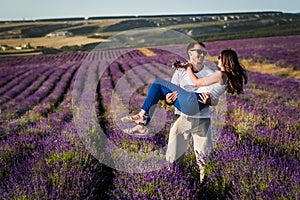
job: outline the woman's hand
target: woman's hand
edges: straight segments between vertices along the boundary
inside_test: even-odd
[[[183,68],[187,70],[187,68],[189,68],[193,69],[193,65],[192,64],[188,62],[182,63],[178,60],[177,60],[172,64],[172,68],[178,70],[182,69]]]
[[[193,69],[193,65],[191,63],[187,62],[185,63],[183,63],[181,64],[182,68],[183,68],[187,70],[189,68]]]

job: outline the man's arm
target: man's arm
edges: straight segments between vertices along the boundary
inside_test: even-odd
[[[208,105],[212,106],[216,106],[218,104],[219,100],[220,99],[216,98],[212,95],[210,95],[210,104]]]

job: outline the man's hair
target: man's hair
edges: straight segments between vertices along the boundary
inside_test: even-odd
[[[189,56],[188,51],[193,48],[196,44],[198,44],[204,48],[206,47],[204,43],[200,42],[192,42],[188,44],[187,49],[187,54],[189,58]]]

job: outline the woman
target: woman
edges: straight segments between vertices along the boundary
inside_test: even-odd
[[[219,90],[211,91],[212,94],[216,99],[226,91],[232,94],[236,93],[239,94],[243,92],[243,87],[248,81],[247,74],[244,68],[239,62],[238,57],[235,51],[231,49],[224,49],[218,58],[218,64],[219,70],[208,76],[201,78],[196,77],[192,70],[192,63],[184,63],[181,67],[186,69],[192,80],[195,86],[199,87],[215,84]],[[136,115],[123,117],[121,120],[124,122],[133,122],[139,125],[145,126],[150,120],[149,112],[151,107],[156,104],[160,100],[165,99],[166,94],[177,91],[178,95],[176,100],[173,105],[182,112],[188,115],[192,115],[198,112],[207,105],[202,102],[201,93],[195,92],[189,92],[168,81],[158,78],[153,83],[150,87],[145,101],[140,112]],[[142,128],[137,131],[134,129],[127,129],[123,131],[129,134],[132,135],[144,136],[148,134],[148,128]]]

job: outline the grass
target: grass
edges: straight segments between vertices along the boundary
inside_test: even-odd
[[[187,23],[175,25],[171,25],[165,26],[165,28],[172,29],[180,29],[185,28],[183,29],[196,28],[203,28],[211,26],[221,26],[231,24],[240,23],[244,22],[244,23],[248,22],[257,21],[253,19],[249,20],[234,20],[226,21],[222,20],[218,21],[200,22],[192,23]]]
[[[278,76],[286,78],[294,78],[298,80],[300,80],[300,71],[298,70],[296,70],[290,67],[291,68],[283,68],[274,64],[268,64],[256,62],[254,62],[249,59],[247,60],[242,60],[242,64],[247,67],[246,68],[246,69],[251,71],[256,72]]]
[[[226,40],[241,39],[252,38],[269,37],[278,36],[299,35],[300,33],[300,22],[294,22],[293,24],[277,25],[270,25],[262,27],[251,27],[250,29],[246,27],[237,29],[227,29],[229,30],[224,29],[224,31],[197,35],[198,36],[193,36],[193,39],[200,41],[211,42],[209,41]]]
[[[42,54],[42,52],[38,50],[32,49],[26,49],[22,50],[12,50],[1,52],[0,53],[0,57],[15,56],[29,56],[38,55]]]
[[[148,56],[156,56],[156,54],[152,51],[147,48],[138,48],[138,49],[143,55]]]
[[[86,44],[106,41],[105,39],[95,38],[89,38],[86,36],[74,36],[70,37],[64,36],[60,36],[62,37],[48,37],[28,38],[7,39],[0,39],[0,44],[5,44],[9,46],[15,47],[20,45],[29,43],[34,47],[40,46],[47,47],[56,48],[58,49],[64,46],[80,45],[84,45]]]

